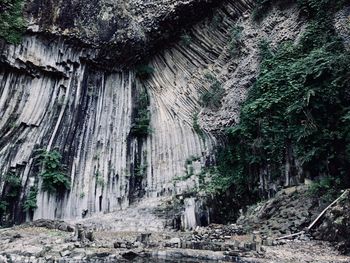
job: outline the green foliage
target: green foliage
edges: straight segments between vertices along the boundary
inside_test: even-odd
[[[266,39],[262,39],[259,44],[259,51],[261,59],[268,59],[272,57],[273,55],[273,53],[270,47],[270,43]]]
[[[13,223],[14,217],[14,212],[19,201],[22,186],[21,184],[21,180],[20,176],[16,172],[16,170],[11,170],[6,173],[3,178],[4,179],[3,184],[3,189],[2,194],[0,197],[0,224],[9,226]]]
[[[323,201],[328,202],[328,203],[334,201],[339,195],[339,191],[337,190],[342,188],[341,184],[341,180],[339,178],[335,178],[330,176],[325,176],[327,177],[322,178],[316,182],[315,182],[310,186],[309,191],[311,195],[318,198],[321,197]]]
[[[257,21],[263,18],[271,6],[272,0],[258,0],[254,1],[256,2],[255,8],[253,10],[252,16],[255,21]]]
[[[259,175],[264,171],[272,178],[285,178],[285,164],[288,159],[288,154],[293,156],[292,167],[300,166],[304,174],[312,178],[325,177],[315,188],[320,194],[326,194],[350,186],[350,116],[349,112],[350,98],[350,53],[345,50],[341,41],[334,32],[332,16],[334,1],[299,1],[299,4],[305,3],[310,15],[310,20],[305,32],[296,46],[290,42],[285,42],[274,51],[265,40],[260,45],[262,59],[260,73],[255,84],[249,92],[248,97],[241,110],[240,123],[227,131],[227,141],[226,146],[218,151],[216,170],[212,172],[212,180],[208,187],[219,193],[230,192],[233,198],[243,205],[257,200]],[[297,174],[295,167],[290,173]]]
[[[0,215],[4,214],[7,210],[8,204],[9,206],[8,202],[1,200],[0,201]]]
[[[347,0],[255,0],[255,7],[252,14],[255,21],[258,21],[264,18],[265,14],[266,15],[273,5],[278,3],[280,6],[284,6],[289,3],[296,3],[303,13],[307,15],[308,17],[313,18],[317,16],[321,17],[323,15],[327,15],[332,12],[339,9],[345,4]]]
[[[201,137],[203,138],[204,137],[204,133],[200,126],[198,122],[198,113],[194,115],[193,118],[192,123],[194,131]]]
[[[39,175],[42,179],[42,190],[51,193],[59,192],[63,192],[70,189],[70,181],[64,171],[64,166],[61,162],[62,157],[60,153],[56,150],[48,151],[42,149],[37,152],[40,153],[36,157],[42,167],[42,171]]]
[[[96,170],[95,174],[96,180],[96,184],[102,187],[105,185],[105,182],[103,177],[100,171],[101,170]]]
[[[185,46],[186,46],[190,45],[192,41],[192,38],[188,33],[184,32],[186,33],[182,34],[180,38],[181,38],[181,44]]]
[[[143,178],[147,175],[147,171],[148,165],[146,164],[137,164],[134,169],[134,175],[137,177]]]
[[[235,25],[237,26],[233,26],[230,31],[231,39],[229,45],[229,49],[231,56],[235,57],[239,55],[240,53],[241,48],[242,44],[242,39],[241,41],[242,35],[243,27],[239,26]]]
[[[145,80],[149,78],[154,72],[154,68],[148,65],[141,65],[136,68],[136,76],[140,78],[141,80]]]
[[[30,189],[30,190],[23,205],[23,210],[26,212],[30,212],[34,211],[37,207],[37,198],[38,188],[34,186],[33,185]]]
[[[212,17],[210,25],[210,28],[213,30],[217,29],[218,25],[222,22],[223,18],[218,14],[217,13]]]
[[[23,34],[25,30],[26,26],[22,13],[23,5],[23,0],[0,0],[0,37],[5,39],[8,42],[14,44],[19,43]]]
[[[96,181],[97,185],[101,186],[102,188],[105,184],[105,182],[103,177],[99,176],[96,178]]]
[[[185,164],[186,165],[191,165],[192,163],[193,162],[198,161],[201,159],[199,158],[201,157],[192,155],[186,159]]]
[[[131,129],[131,134],[134,136],[142,138],[143,137],[147,137],[151,132],[150,124],[151,116],[149,108],[149,98],[146,90],[142,89],[140,93],[136,103],[135,115],[133,123]]]
[[[6,187],[7,185],[6,198],[16,199],[15,198],[20,194],[21,186],[21,180],[19,176],[17,176],[14,172],[10,172],[6,175],[5,179]]]
[[[208,73],[206,75],[205,73],[205,78],[210,82],[210,86],[208,90],[209,91],[204,92],[200,98],[202,106],[205,107],[209,108],[214,110],[219,108],[221,105],[221,100],[224,95],[225,91],[222,87],[221,82],[215,78],[212,74]]]

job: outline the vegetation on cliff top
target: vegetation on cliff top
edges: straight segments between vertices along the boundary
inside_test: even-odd
[[[4,39],[8,42],[14,44],[19,43],[21,39],[23,33],[26,27],[22,12],[23,6],[23,0],[0,0],[0,38]]]
[[[301,175],[313,179],[321,177],[322,181],[315,188],[317,193],[322,195],[350,185],[350,71],[349,67],[350,55],[334,30],[332,21],[334,12],[345,1],[317,0],[297,0],[298,5],[309,18],[308,25],[298,44],[286,42],[273,50],[266,41],[261,44],[261,64],[260,73],[255,84],[249,92],[248,98],[242,107],[239,125],[231,128],[227,131],[228,142],[218,155],[218,164],[210,188],[219,193],[229,192],[241,207],[253,202],[267,194],[258,189],[259,178],[262,174],[276,182],[285,180],[286,174],[292,177]],[[258,10],[273,1],[257,1],[263,6],[258,6]]]

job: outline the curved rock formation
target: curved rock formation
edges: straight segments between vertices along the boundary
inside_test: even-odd
[[[33,6],[41,1],[33,1],[26,9],[40,22],[35,34],[29,32],[18,46],[2,44],[0,98],[0,142],[1,146],[0,163],[2,195],[6,194],[8,183],[5,178],[9,171],[21,180],[21,189],[16,201],[10,204],[10,214],[7,219],[21,221],[25,220],[22,205],[28,196],[31,186],[38,185],[37,207],[32,218],[49,218],[74,219],[98,213],[105,213],[125,208],[131,203],[143,198],[164,196],[184,191],[194,186],[196,182],[174,183],[174,179],[184,175],[189,169],[191,173],[199,173],[202,166],[213,161],[211,154],[217,139],[208,132],[195,130],[193,126],[193,116],[200,111],[200,94],[206,90],[205,79],[202,74],[212,65],[225,61],[222,51],[229,37],[231,25],[250,5],[243,1],[231,1],[218,11],[215,18],[221,21],[215,30],[208,29],[209,20],[197,26],[190,32],[191,44],[182,41],[154,57],[148,65],[155,70],[150,76],[142,77],[138,69],[114,70],[125,67],[121,59],[108,70],[95,63],[101,55],[101,49],[90,46],[78,45],[67,38],[65,32],[74,25],[62,24],[56,26],[65,10],[58,9],[58,20],[43,20],[44,12],[33,12]],[[60,152],[71,184],[70,190],[60,193],[49,193],[41,188],[43,178],[39,175],[43,168],[36,161],[37,149],[54,150]],[[138,100],[146,90],[151,105],[145,110],[151,112],[150,132],[141,136],[132,132],[138,113]],[[89,28],[84,28],[84,32],[69,31],[75,38],[82,36],[80,40],[99,44],[101,35],[93,35],[89,38]],[[172,1],[174,10],[185,3],[192,12],[191,5],[204,1]],[[86,14],[78,12],[74,26]],[[164,16],[163,12],[156,12],[151,7],[150,12],[156,16]],[[54,9],[62,2],[58,2],[50,6]],[[131,21],[126,27],[133,29]],[[150,23],[150,28],[158,28]],[[172,29],[164,25],[165,30]],[[116,50],[110,49],[111,55]],[[31,213],[26,213],[28,220]],[[148,43],[142,42],[146,48]],[[114,43],[112,38],[108,43]],[[205,1],[209,5],[212,1]]]

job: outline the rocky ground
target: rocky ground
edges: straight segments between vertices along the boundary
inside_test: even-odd
[[[222,225],[212,224],[206,227],[198,227],[194,230],[185,232],[168,230],[138,231],[121,231],[116,229],[100,228],[93,227],[91,220],[73,224],[66,223],[62,221],[39,220],[28,224],[0,230],[0,262],[110,262],[118,260],[118,262],[218,262],[350,262],[350,256],[341,255],[349,245],[348,234],[350,194],[346,192],[340,200],[330,209],[326,213],[312,231],[306,232],[291,239],[277,239],[282,236],[302,230],[317,216],[317,211],[322,210],[316,204],[314,199],[309,197],[305,187],[295,187],[280,192],[275,198],[251,208],[247,213],[238,220],[237,224]],[[333,243],[317,240],[318,239],[328,240]]]
[[[148,233],[124,232],[94,232],[92,236],[81,239],[73,232],[68,232],[65,223],[58,224],[58,229],[51,229],[52,223],[47,223],[44,228],[33,225],[26,225],[0,231],[0,262],[112,262],[116,260],[120,262],[128,261],[137,262],[157,262],[162,259],[174,260],[174,262],[183,262],[179,260],[186,260],[190,262],[208,262],[212,261],[229,262],[349,262],[350,257],[342,256],[326,242],[310,240],[301,238],[293,241],[274,242],[270,244],[254,239],[255,235],[239,235],[240,230],[235,225],[229,226],[212,225],[207,228],[201,228],[193,232],[161,232]]]

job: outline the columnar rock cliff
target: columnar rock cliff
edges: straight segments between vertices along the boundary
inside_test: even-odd
[[[47,4],[39,1],[27,2],[26,13],[29,24],[29,29],[18,46],[2,43],[1,47],[0,152],[1,189],[3,196],[9,186],[5,178],[10,173],[21,179],[21,189],[16,201],[11,204],[9,220],[21,221],[30,219],[30,212],[24,215],[22,206],[29,193],[31,186],[37,185],[39,189],[34,218],[56,218],[73,219],[92,214],[119,210],[128,207],[130,203],[149,197],[157,197],[181,192],[194,186],[194,182],[174,183],[174,178],[185,175],[189,158],[193,172],[200,172],[200,167],[213,161],[212,151],[217,139],[208,131],[197,132],[193,126],[193,118],[200,110],[199,97],[208,87],[202,73],[219,63],[225,63],[228,58],[223,52],[228,41],[230,26],[242,13],[251,7],[246,1],[230,1],[216,11],[215,17],[219,22],[208,21],[200,24],[191,31],[191,43],[180,42],[157,52],[153,48],[159,46],[159,33],[163,39],[174,37],[172,25],[179,32],[178,24],[188,25],[207,12],[213,1],[167,1],[163,3],[147,4],[140,1],[133,1],[116,4],[100,1],[82,6],[76,16],[66,17],[70,12],[79,7],[71,7],[64,1]],[[59,151],[63,157],[62,162],[66,167],[65,172],[70,182],[70,189],[59,193],[50,193],[42,190],[42,179],[39,175],[42,168],[36,159],[38,149]],[[146,94],[149,102],[150,126],[147,134],[139,135],[131,131],[138,115],[138,99]],[[144,62],[129,66],[131,61],[136,61],[145,51],[156,54],[150,59],[148,67],[155,70],[146,77],[142,77],[137,67]],[[105,39],[104,34],[110,30],[114,31]],[[215,30],[208,25],[215,23]],[[120,8],[126,12],[119,13]]]
[[[141,201],[143,207],[150,201],[154,206],[160,198],[190,191],[198,184],[199,176],[204,167],[215,164],[215,147],[223,143],[221,136],[223,129],[238,122],[240,106],[258,74],[260,58],[258,46],[261,40],[268,39],[273,47],[286,40],[297,41],[306,24],[293,5],[280,9],[275,7],[261,23],[253,22],[250,15],[252,1],[241,0],[217,1],[192,0],[184,1],[107,1],[98,1],[86,3],[62,1],[26,1],[24,13],[28,23],[28,28],[20,44],[12,45],[1,41],[0,98],[0,187],[2,199],[12,190],[8,175],[20,179],[20,185],[8,205],[7,212],[2,221],[13,222],[42,218],[77,219],[124,209]],[[55,151],[62,155],[61,163],[66,167],[64,172],[70,183],[69,189],[51,193],[43,189],[43,172],[45,168],[38,158],[38,150]],[[186,226],[191,227],[197,223],[192,210],[198,208],[193,200],[189,200],[183,220]],[[23,206],[30,195],[32,185],[38,188],[36,210],[24,212]],[[204,95],[211,92],[214,86],[219,89],[217,102],[213,105],[203,103]],[[276,183],[262,174],[260,186],[263,192],[273,189]],[[287,186],[300,179],[286,177],[284,182],[278,182]]]

